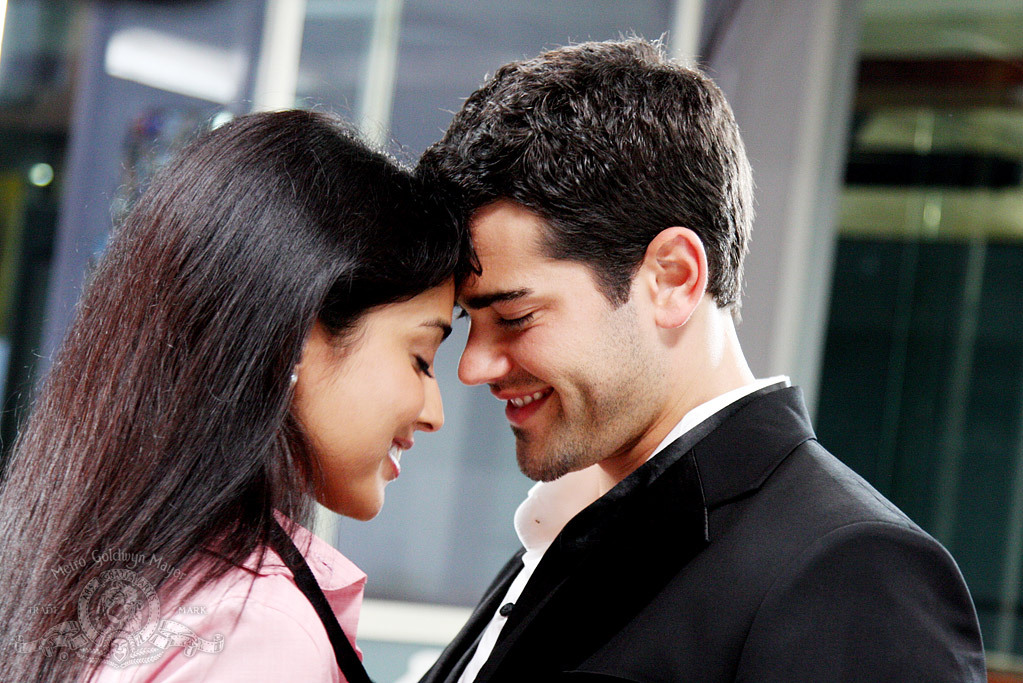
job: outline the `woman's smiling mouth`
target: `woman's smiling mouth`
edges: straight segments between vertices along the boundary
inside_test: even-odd
[[[394,440],[388,450],[388,458],[393,467],[394,479],[400,475],[401,469],[400,461],[404,451],[412,447],[412,441],[402,441]]]

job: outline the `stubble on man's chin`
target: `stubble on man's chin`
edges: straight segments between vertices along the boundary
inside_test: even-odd
[[[525,430],[515,427],[511,427],[516,439],[516,457],[521,472],[531,480],[541,482],[548,482],[559,478],[572,471],[580,469],[579,462],[582,456],[575,452],[568,453],[564,452],[537,452],[536,443]]]

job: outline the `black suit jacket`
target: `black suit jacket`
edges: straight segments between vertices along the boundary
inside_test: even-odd
[[[543,681],[634,681],[639,682],[796,681],[986,681],[983,652],[975,610],[958,568],[945,549],[815,441],[799,389],[770,387],[739,400],[675,442],[570,521],[546,553],[512,611],[499,641],[476,681],[519,683]],[[479,637],[521,565],[521,551],[505,566],[456,640],[446,649],[422,683],[455,682]]]

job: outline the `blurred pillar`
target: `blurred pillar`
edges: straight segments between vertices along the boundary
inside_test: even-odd
[[[709,75],[723,88],[738,120],[754,172],[757,215],[745,271],[742,318],[739,335],[753,371],[759,376],[786,373],[803,388],[812,411],[815,405],[827,312],[836,229],[836,207],[843,176],[858,50],[859,0],[751,0],[745,2],[717,3],[703,34],[709,38],[702,55]]]
[[[376,0],[373,24],[366,69],[361,91],[359,120],[360,130],[368,141],[378,146],[386,146],[390,136],[390,125],[395,85],[403,0]]]
[[[704,0],[676,0],[670,37],[672,54],[675,59],[685,62],[696,60],[699,52],[704,13]]]
[[[266,0],[265,19],[253,97],[253,112],[293,108],[295,101],[306,11],[306,0]]]

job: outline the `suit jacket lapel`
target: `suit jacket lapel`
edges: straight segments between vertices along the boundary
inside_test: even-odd
[[[573,667],[592,651],[593,644],[607,641],[631,615],[652,599],[674,573],[706,545],[706,516],[696,463],[691,453],[683,453],[671,468],[650,485],[657,491],[648,496],[635,496],[620,504],[609,519],[602,520],[601,538],[614,537],[614,543],[556,543],[547,553],[522,595],[485,667],[481,671],[477,681],[526,681],[543,679],[540,671]],[[667,527],[669,536],[656,520],[671,520]],[[634,580],[638,571],[644,580]]]

